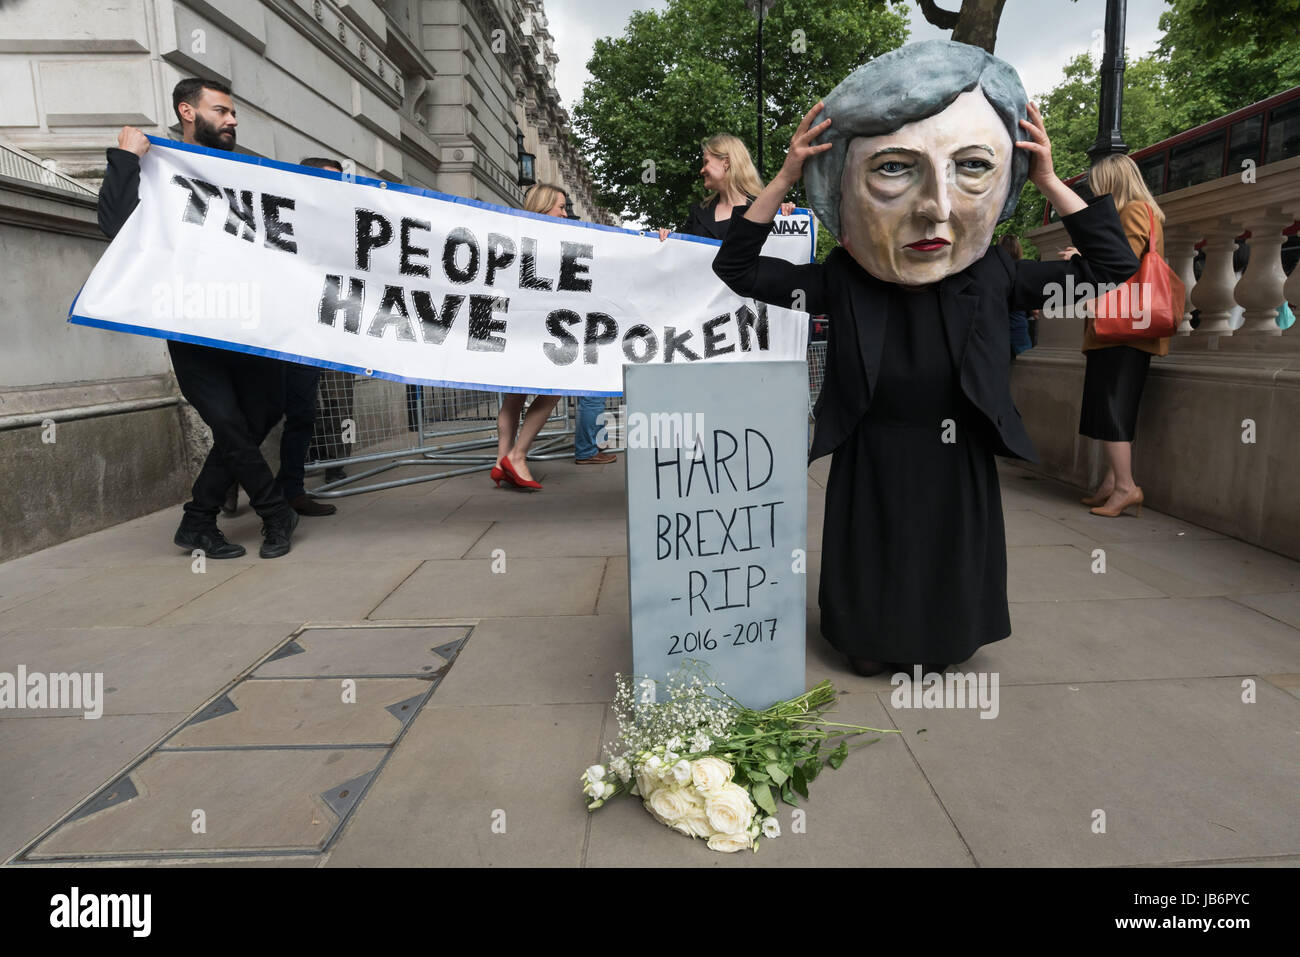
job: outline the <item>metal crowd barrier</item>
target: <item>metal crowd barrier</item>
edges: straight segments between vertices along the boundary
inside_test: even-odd
[[[404,486],[491,469],[497,462],[497,419],[503,397],[500,393],[411,385],[327,369],[319,379],[316,423],[306,469],[308,476],[322,482],[309,490],[316,497],[327,499]],[[577,408],[577,398],[563,396],[532,445],[528,460],[555,460],[573,456]],[[609,397],[605,404],[605,451],[617,453],[625,450],[625,424],[621,397]],[[825,377],[826,341],[810,341],[807,356],[809,379],[809,418]],[[391,470],[417,466],[423,474],[383,479]]]

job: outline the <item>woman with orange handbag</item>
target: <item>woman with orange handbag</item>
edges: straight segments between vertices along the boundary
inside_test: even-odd
[[[1131,452],[1142,391],[1152,355],[1164,356],[1169,354],[1169,338],[1136,339],[1126,344],[1110,344],[1097,340],[1092,319],[1087,318],[1082,348],[1087,360],[1079,432],[1102,443],[1108,468],[1095,494],[1081,500],[1095,514],[1115,518],[1132,505],[1140,512],[1144,494],[1132,476]],[[1089,185],[1095,196],[1111,193],[1129,244],[1140,259],[1150,243],[1157,254],[1163,256],[1163,214],[1146,185],[1135,162],[1128,155],[1114,154],[1099,158],[1088,173]],[[1075,252],[1068,248],[1062,255],[1064,259]]]

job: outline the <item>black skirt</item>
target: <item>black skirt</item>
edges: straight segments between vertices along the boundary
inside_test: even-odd
[[[900,664],[964,662],[981,646],[1010,635],[1006,588],[1007,566],[1003,516],[992,440],[982,416],[963,395],[934,290],[897,293],[888,319],[879,374],[866,415],[833,455],[827,486],[819,601],[822,633],[836,649],[850,656]]]
[[[1079,430],[1080,434],[1097,440],[1130,442],[1134,440],[1140,401],[1151,357],[1150,353],[1124,344],[1088,350]]]

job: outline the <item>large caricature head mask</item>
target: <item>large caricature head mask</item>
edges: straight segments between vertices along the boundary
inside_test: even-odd
[[[818,216],[865,270],[882,281],[923,286],[963,270],[986,253],[995,225],[1013,213],[1028,172],[1028,155],[1012,143],[1029,138],[1017,122],[1026,116],[1027,97],[1015,69],[979,48],[943,39],[908,44],[858,68],[826,97],[822,118],[834,120],[822,139],[833,147],[809,162],[804,173],[809,203]]]

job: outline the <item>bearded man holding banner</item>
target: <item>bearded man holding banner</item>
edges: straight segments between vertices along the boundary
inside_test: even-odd
[[[258,554],[265,559],[287,555],[298,516],[282,493],[258,447],[283,412],[284,373],[282,364],[269,358],[168,339],[168,348],[180,390],[212,431],[213,445],[195,482],[173,542],[186,550],[198,549],[214,560],[244,556],[245,547],[228,541],[215,521],[231,483],[242,485],[263,522],[263,543]],[[173,92],[173,106],[182,126],[184,143],[234,151],[237,120],[230,89],[220,82],[190,78],[178,82]],[[118,148],[107,150],[108,168],[99,194],[98,217],[101,230],[112,239],[139,204],[140,158],[150,149],[150,141],[140,130],[125,126],[118,136]],[[157,282],[170,283],[170,277],[158,276]]]

